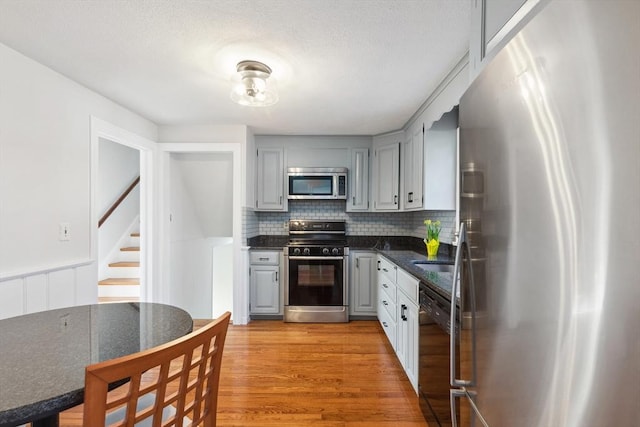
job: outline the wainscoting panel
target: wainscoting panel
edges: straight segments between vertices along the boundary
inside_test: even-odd
[[[0,278],[0,319],[46,310],[70,306],[97,303],[97,265],[93,260],[70,265],[62,266],[14,275],[10,277]]]

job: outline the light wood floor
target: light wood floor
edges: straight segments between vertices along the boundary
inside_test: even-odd
[[[420,411],[417,397],[377,321],[354,321],[344,324],[297,324],[278,321],[253,321],[247,326],[230,326],[224,351],[220,384],[217,423],[218,427],[261,427],[312,426],[335,427],[394,426],[427,427]],[[60,427],[78,426],[82,417],[81,408],[74,408],[61,414]]]

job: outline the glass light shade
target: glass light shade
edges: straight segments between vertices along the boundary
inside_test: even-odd
[[[246,106],[267,106],[275,104],[278,100],[277,87],[275,79],[270,74],[271,69],[265,65],[254,61],[243,61],[238,64],[238,72],[232,77],[233,87],[230,96],[233,101]]]

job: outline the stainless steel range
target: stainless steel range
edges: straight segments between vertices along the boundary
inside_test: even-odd
[[[285,273],[284,322],[348,322],[348,248],[346,244],[346,230],[344,221],[325,221],[291,220],[289,224],[289,243],[285,250]]]

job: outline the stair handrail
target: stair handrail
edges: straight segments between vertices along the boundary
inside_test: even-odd
[[[98,227],[101,227],[102,225],[117,208],[124,200],[135,187],[139,184],[140,180],[140,176],[138,176],[120,196],[106,212],[100,219],[98,223]]]

